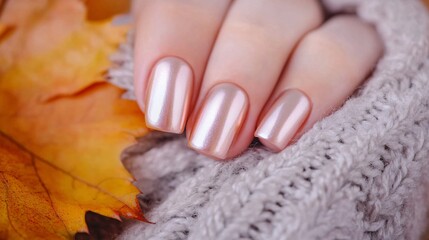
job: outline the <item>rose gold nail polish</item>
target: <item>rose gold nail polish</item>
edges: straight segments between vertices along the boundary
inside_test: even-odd
[[[161,59],[154,67],[147,87],[145,117],[147,127],[166,132],[177,133],[182,133],[184,129],[189,112],[189,110],[193,87],[193,73],[191,68],[187,63],[180,59],[175,57],[166,57],[168,58]]]
[[[304,93],[297,89],[288,89],[281,94],[275,101],[263,118],[254,135],[266,146],[272,150],[277,152],[283,150],[287,145],[307,118],[311,110],[311,101]]]
[[[220,159],[226,159],[228,151],[239,131],[245,119],[249,106],[249,101],[246,93],[239,87],[231,83],[222,83],[217,85],[216,85],[210,90],[197,114],[195,122],[189,138],[189,146],[194,149],[207,155],[213,156]]]

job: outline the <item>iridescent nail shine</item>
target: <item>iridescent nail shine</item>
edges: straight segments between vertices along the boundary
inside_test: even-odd
[[[249,102],[247,94],[239,87],[231,83],[222,83],[217,85],[216,85],[210,90],[197,114],[193,129],[192,129],[189,140],[189,146],[194,149],[207,155],[220,159],[225,159],[232,144],[244,122],[249,106]]]
[[[191,67],[187,63],[180,59],[175,57],[166,57],[168,58],[161,59],[155,66],[153,70],[147,87],[145,116],[146,120],[146,125],[151,128],[162,131],[174,133],[182,133],[184,130],[187,118],[189,114],[189,110],[193,87],[193,75]]]
[[[297,89],[288,89],[281,94],[276,100],[264,117],[254,135],[266,146],[272,150],[277,152],[282,150],[286,147],[308,116],[311,110],[311,101],[304,93]]]

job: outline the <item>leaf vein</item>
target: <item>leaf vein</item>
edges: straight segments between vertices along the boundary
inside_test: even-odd
[[[45,159],[37,155],[30,150],[2,131],[0,129],[0,135],[5,138],[12,142],[16,145],[23,151],[29,154],[34,157],[35,160],[38,160],[44,163],[58,171],[70,177],[75,180],[84,184],[92,188],[96,189],[102,193],[112,198],[121,203],[126,207],[129,208],[129,206],[124,202],[122,200],[103,189],[98,187],[95,185],[71,174],[63,169],[57,166]]]

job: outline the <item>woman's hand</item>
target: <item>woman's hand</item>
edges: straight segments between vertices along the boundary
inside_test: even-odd
[[[218,159],[232,158],[244,151],[255,136],[266,146],[274,151],[281,151],[288,145],[293,137],[297,137],[307,130],[316,122],[340,106],[348,98],[371,71],[382,53],[382,43],[374,28],[353,16],[336,16],[323,23],[322,10],[317,0],[234,0],[203,1],[199,0],[139,0],[134,12],[136,17],[135,68],[135,90],[139,105],[145,114],[147,126],[160,131],[182,133],[186,129],[189,146],[199,152]]]

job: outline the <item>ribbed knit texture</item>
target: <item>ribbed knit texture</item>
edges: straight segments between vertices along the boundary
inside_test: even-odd
[[[429,17],[423,4],[417,0],[325,0],[324,5],[330,12],[353,11],[364,20],[375,24],[385,43],[385,54],[371,77],[339,110],[319,122],[295,143],[279,154],[272,154],[256,143],[235,160],[223,163],[206,158],[187,148],[185,137],[154,133],[123,154],[124,165],[133,173],[137,180],[136,184],[143,192],[141,199],[147,218],[157,224],[135,223],[122,234],[121,239],[180,239],[199,240],[222,239],[226,240],[237,239],[270,240],[289,239],[419,239],[426,226],[427,195],[429,172]],[[119,86],[132,90],[132,45],[126,42],[114,59],[117,65],[110,70],[111,81]]]

